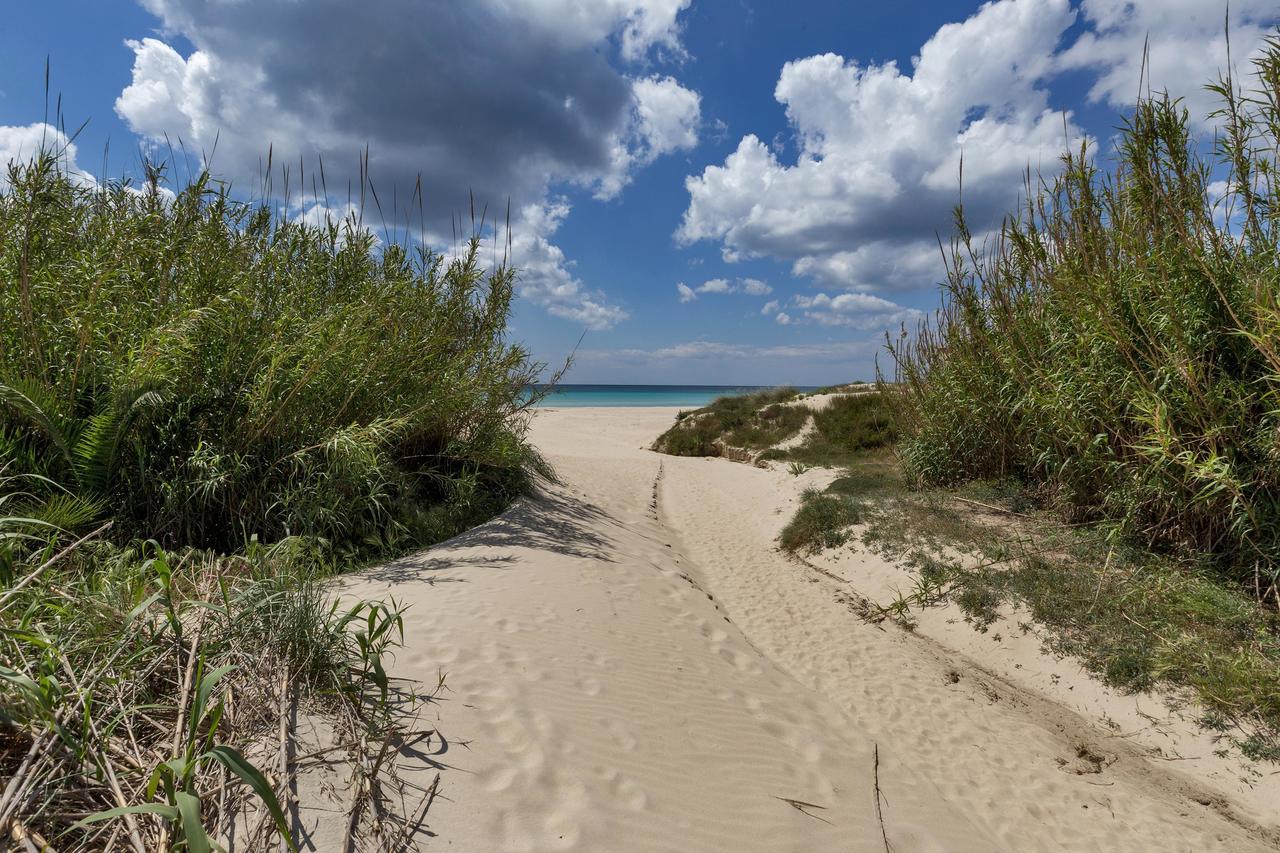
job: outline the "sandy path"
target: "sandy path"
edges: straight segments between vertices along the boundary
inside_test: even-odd
[[[349,584],[356,595],[392,595],[412,606],[393,675],[432,686],[443,671],[450,691],[428,711],[448,746],[409,760],[424,782],[441,770],[443,797],[429,814],[429,847],[473,851],[885,851],[874,792],[878,751],[884,829],[893,850],[1245,850],[1267,849],[1141,761],[1124,754],[1100,772],[1076,776],[1082,723],[1067,711],[1023,701],[1002,686],[986,689],[928,642],[866,625],[835,599],[833,582],[786,559],[771,545],[804,478],[719,460],[675,459],[639,450],[671,422],[674,409],[572,409],[540,413],[533,438],[556,467],[564,483],[439,548],[369,572]],[[337,849],[339,814],[309,813],[316,849]]]

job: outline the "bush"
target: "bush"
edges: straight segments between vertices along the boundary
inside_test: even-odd
[[[916,482],[946,485],[978,478],[1019,477],[1072,520],[1109,519],[1152,547],[1203,553],[1223,576],[1244,584],[1256,597],[1280,603],[1280,416],[1275,402],[1280,392],[1280,187],[1276,175],[1280,120],[1280,42],[1273,41],[1256,63],[1256,91],[1242,94],[1229,79],[1214,87],[1222,98],[1216,164],[1201,156],[1188,131],[1187,112],[1166,96],[1143,100],[1122,130],[1115,170],[1104,174],[1084,148],[1063,158],[1064,168],[986,248],[975,247],[959,210],[942,312],[914,338],[888,342],[905,393],[896,394],[904,462]],[[1212,179],[1220,173],[1227,183],[1223,197]]]
[[[654,449],[670,455],[685,456],[720,456],[725,444],[735,447],[765,448],[798,432],[810,414],[806,407],[779,405],[796,398],[796,392],[788,387],[744,395],[719,398],[708,406],[692,411],[678,413],[676,424],[654,441]]]
[[[523,390],[539,371],[524,349],[505,340],[515,272],[510,267],[480,268],[478,238],[454,261],[394,243],[383,245],[353,217],[318,227],[277,217],[267,208],[237,201],[204,174],[172,199],[152,181],[145,188],[84,186],[58,171],[56,157],[10,167],[9,188],[0,198],[0,315],[18,319],[0,328],[0,465],[53,480],[115,520],[117,537],[144,536],[172,545],[234,550],[254,536],[268,542],[301,532],[351,549],[441,538],[501,506],[520,490],[529,454],[520,413],[529,403]]]
[[[891,413],[881,393],[863,393],[855,395],[834,397],[825,408],[815,413],[815,427],[818,433],[834,446],[852,451],[883,447],[895,443],[897,436]]]
[[[812,554],[827,548],[843,546],[849,539],[848,528],[860,521],[859,507],[850,497],[810,489],[803,492],[801,507],[780,534],[779,544],[785,550]]]
[[[526,443],[524,411],[542,395],[526,391],[542,368],[505,337],[515,273],[509,266],[481,270],[478,238],[455,260],[377,240],[354,217],[321,227],[288,221],[200,177],[175,197],[160,189],[157,171],[145,188],[88,186],[59,171],[55,153],[10,168],[8,188],[0,192],[0,438],[0,778],[0,833],[33,849],[116,849],[209,849],[251,810],[246,849],[274,849],[288,830],[279,805],[287,795],[299,705],[322,719],[353,774],[348,820],[356,845],[408,850],[420,825],[394,809],[422,810],[436,792],[420,793],[420,805],[383,756],[387,744],[408,742],[407,723],[421,695],[403,695],[387,676],[383,659],[401,640],[401,610],[395,604],[338,599],[323,579],[352,561],[443,539],[503,507],[523,489],[536,457]],[[259,772],[244,752],[269,744],[270,772]]]

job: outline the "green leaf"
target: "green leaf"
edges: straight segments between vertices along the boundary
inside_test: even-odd
[[[9,683],[20,690],[30,695],[34,700],[39,701],[42,695],[39,687],[34,680],[22,673],[0,664],[0,679]]]
[[[279,831],[291,850],[296,852],[297,848],[290,834],[288,824],[274,792],[264,776],[235,749],[225,745],[218,745],[209,750],[207,755],[220,763],[238,776],[254,790],[269,810]]]
[[[198,686],[191,720],[193,732],[199,727],[207,712],[207,705],[209,697],[219,680],[235,667],[232,665],[224,665],[208,673],[201,678]]]
[[[77,828],[129,814],[138,814],[149,813],[159,815],[170,821],[178,820],[179,814],[178,809],[173,806],[162,803],[145,803],[132,806],[114,808],[94,813],[72,825]]]
[[[178,791],[175,797],[181,818],[182,830],[186,841],[188,853],[211,853],[211,842],[203,826],[201,815],[201,802],[198,797],[184,791]]]

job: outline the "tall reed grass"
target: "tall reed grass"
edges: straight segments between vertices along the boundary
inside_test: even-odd
[[[61,169],[57,151],[11,166],[0,199],[0,636],[0,848],[91,850],[207,850],[236,838],[243,849],[294,847],[297,775],[309,764],[299,753],[298,717],[319,716],[334,739],[319,755],[349,769],[346,848],[410,849],[437,789],[414,790],[394,772],[398,746],[432,735],[406,731],[408,705],[437,685],[395,685],[383,659],[401,639],[401,610],[393,603],[337,600],[323,580],[346,564],[444,538],[507,505],[541,464],[525,440],[528,387],[542,368],[506,336],[516,271],[503,261],[485,269],[477,236],[453,259],[370,233],[357,214],[318,227],[291,220],[201,175],[175,195],[164,190],[156,168],[144,186],[90,185]]]
[[[117,536],[142,535],[165,543],[233,550],[255,537],[270,542],[299,532],[351,548],[445,537],[478,513],[492,512],[521,488],[530,455],[519,414],[529,404],[525,389],[541,370],[522,347],[505,339],[516,271],[504,263],[484,270],[478,236],[452,261],[419,246],[382,243],[353,216],[319,227],[277,216],[266,206],[236,201],[229,188],[202,174],[172,199],[152,180],[142,188],[85,186],[62,173],[49,153],[30,163],[10,166],[9,189],[0,196],[0,377],[0,460],[58,483],[83,500],[84,515],[110,515]]]
[[[1214,155],[1204,155],[1180,103],[1161,94],[1142,98],[1120,131],[1114,165],[1103,168],[1086,148],[1064,155],[1061,176],[1029,190],[1026,205],[989,244],[977,247],[958,208],[958,235],[950,246],[944,308],[918,335],[888,341],[900,392],[881,377],[882,387],[896,402],[903,462],[918,483],[946,485],[979,478],[1019,477],[1073,521],[1106,520],[1147,545],[1196,555],[1211,570],[1248,588],[1257,599],[1280,604],[1280,181],[1280,41],[1272,40],[1255,63],[1248,85],[1227,77],[1210,87],[1221,97]]]

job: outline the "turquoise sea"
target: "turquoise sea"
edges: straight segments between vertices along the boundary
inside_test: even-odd
[[[699,408],[719,397],[749,393],[773,386],[693,385],[612,385],[590,384],[560,384],[539,404],[544,407],[663,407]],[[800,391],[814,389],[793,385]]]

